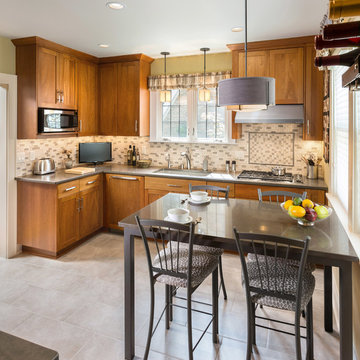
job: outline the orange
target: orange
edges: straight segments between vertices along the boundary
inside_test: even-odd
[[[284,204],[284,209],[288,210],[291,205],[293,205],[293,201],[291,200],[287,200]]]
[[[307,208],[312,208],[314,207],[314,203],[309,199],[304,199],[302,202],[302,207]]]
[[[291,217],[292,216],[297,218],[301,218],[305,216],[306,212],[304,208],[300,206],[294,206],[290,209],[289,213]]]

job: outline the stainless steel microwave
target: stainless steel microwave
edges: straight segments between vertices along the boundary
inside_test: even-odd
[[[42,134],[45,133],[54,133],[75,132],[79,132],[78,112],[75,110],[48,109],[45,108],[38,108],[38,133]]]

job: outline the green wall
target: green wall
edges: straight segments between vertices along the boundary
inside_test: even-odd
[[[0,36],[0,73],[13,74],[15,74],[15,47],[12,43],[10,39],[3,37]]]
[[[186,56],[172,57],[167,57],[167,74],[185,73],[194,73],[203,72],[203,55],[199,54],[199,55]],[[232,70],[232,56],[230,51],[225,53],[221,53],[207,54],[206,60],[207,64],[207,71],[212,72]],[[158,59],[155,59],[151,66],[151,75],[160,75],[164,73],[164,61],[163,57]]]

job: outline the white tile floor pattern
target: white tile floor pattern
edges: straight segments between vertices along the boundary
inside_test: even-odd
[[[24,254],[11,260],[0,260],[0,329],[15,335],[58,351],[62,360],[114,360],[123,359],[124,320],[123,311],[123,237],[109,232],[97,235],[81,246],[57,260],[52,260]],[[240,262],[238,256],[225,254],[223,259],[225,280],[228,292],[227,302],[220,296],[220,335],[219,344],[213,345],[211,333],[206,334],[195,352],[195,360],[215,360],[245,359],[246,343],[246,314],[245,297],[241,287]],[[186,311],[176,308],[174,312],[175,317],[170,330],[166,332],[164,323],[160,324],[152,342],[150,360],[187,359]],[[149,286],[146,260],[142,242],[138,240],[136,244],[136,351],[138,358],[142,357],[146,340],[149,308]],[[316,288],[313,300],[314,304],[315,360],[339,359],[339,341],[337,333],[329,334],[323,330],[323,310],[322,301],[323,293],[322,270],[316,270]],[[257,327],[257,347],[252,358],[264,360],[294,359],[293,337]],[[195,298],[211,302],[211,280],[210,278],[195,292]],[[195,342],[208,321],[207,317],[195,313],[193,322]],[[159,315],[164,301],[164,286],[160,284],[156,286],[157,315]],[[292,320],[288,312],[264,308],[263,312],[277,318]]]

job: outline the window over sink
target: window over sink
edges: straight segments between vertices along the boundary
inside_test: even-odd
[[[150,136],[150,141],[155,142],[178,142],[201,143],[231,143],[235,142],[231,138],[231,111],[226,110],[226,108],[217,106],[216,101],[217,94],[215,88],[210,88],[211,96],[210,101],[206,102],[199,101],[199,89],[175,89],[171,90],[171,101],[162,103],[160,101],[160,90],[151,91],[150,96],[150,121],[151,125]]]

